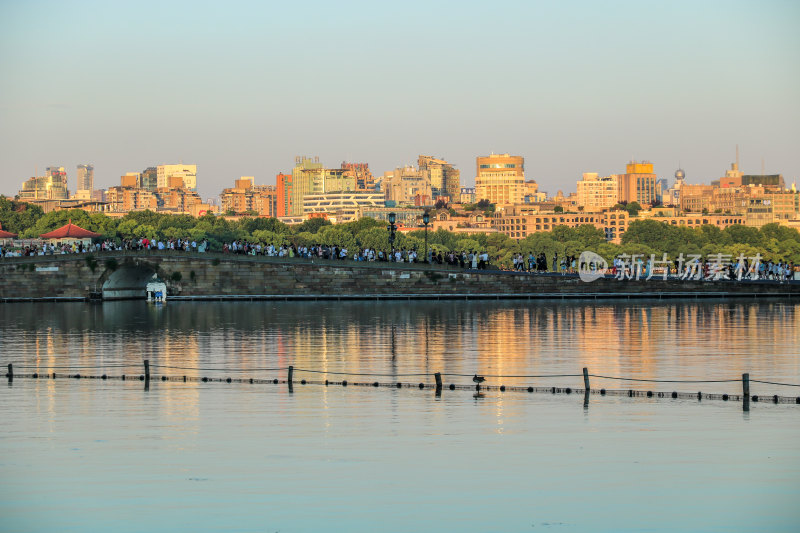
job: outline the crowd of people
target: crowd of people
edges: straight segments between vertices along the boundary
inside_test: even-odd
[[[271,244],[266,246],[256,243],[235,241],[223,245],[223,253],[229,253],[247,255],[261,255],[273,257],[297,257],[307,259],[346,260],[375,262],[420,263],[426,261],[420,255],[416,249],[405,249],[379,250],[372,248],[363,248],[352,252],[344,247],[317,244],[310,246],[281,245],[277,247]],[[447,265],[463,268],[485,269],[489,267],[489,256],[487,252],[480,253],[476,251],[458,253],[454,252],[442,253],[435,253],[431,250],[428,254],[428,262],[432,264]]]
[[[629,279],[730,280],[764,280],[785,281],[794,278],[798,266],[788,261],[762,261],[761,256],[732,258],[718,254],[704,259],[699,256],[680,257],[674,261],[656,260],[652,257],[619,256],[609,265],[604,265],[604,275],[624,280]],[[366,248],[350,251],[345,247],[318,244],[307,246],[263,244],[237,240],[223,244],[222,253],[244,255],[312,259],[365,261],[373,262],[421,263],[426,261],[415,249],[378,250],[373,248]],[[0,257],[14,257],[114,251],[139,251],[150,250],[203,253],[210,250],[208,240],[197,241],[189,238],[163,239],[146,238],[117,240],[107,239],[88,244],[82,242],[30,244],[14,250],[0,244]],[[574,274],[588,269],[596,271],[600,266],[580,264],[575,256],[554,254],[549,262],[546,253],[531,253],[526,256],[518,252],[511,257],[512,269],[516,272]],[[486,251],[436,252],[429,250],[427,260],[429,264],[446,265],[457,268],[483,270],[491,267],[490,256]]]

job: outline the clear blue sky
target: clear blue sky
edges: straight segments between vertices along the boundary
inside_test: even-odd
[[[15,195],[22,181],[49,165],[65,165],[74,191],[76,164],[94,163],[96,188],[117,185],[121,174],[179,160],[198,165],[198,187],[204,197],[215,196],[240,175],[255,175],[257,183],[274,184],[276,172],[291,170],[295,155],[317,155],[330,167],[345,161],[367,161],[376,175],[427,154],[444,157],[462,169],[462,184],[474,184],[475,155],[508,152],[526,157],[526,177],[536,179],[547,192],[572,191],[582,172],[617,173],[630,158],[652,160],[659,175],[671,178],[680,161],[690,183],[707,182],[725,173],[739,143],[743,171],[759,174],[763,157],[767,173],[782,173],[790,184],[800,173],[800,3],[794,1],[466,2],[206,2],[0,1],[0,193]]]

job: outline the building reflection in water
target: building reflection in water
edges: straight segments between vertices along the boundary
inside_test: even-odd
[[[433,372],[442,372],[446,383],[468,383],[472,374],[523,376],[550,374],[579,374],[584,366],[595,374],[658,379],[726,379],[748,372],[769,380],[798,381],[800,362],[794,348],[798,342],[798,305],[781,302],[719,301],[521,302],[221,302],[193,303],[171,302],[159,308],[139,301],[96,304],[3,304],[0,308],[0,329],[4,343],[4,360],[35,367],[39,373],[67,365],[84,368],[82,373],[112,365],[124,365],[105,373],[142,374],[142,359],[174,369],[154,368],[154,372],[180,376],[284,378],[284,371],[252,370],[297,367],[296,379],[325,379],[324,374],[302,374],[301,369],[382,376],[350,377],[364,381],[431,382]],[[175,416],[194,418],[202,415],[202,387],[165,387],[163,408]],[[570,385],[564,379],[514,378],[489,378],[490,384],[552,386]],[[602,383],[609,388],[630,388],[632,384]],[[495,417],[502,418],[503,404],[495,403]],[[89,393],[98,385],[86,382],[79,385]],[[574,387],[582,388],[582,379],[574,378]]]

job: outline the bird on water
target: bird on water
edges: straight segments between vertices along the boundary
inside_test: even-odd
[[[475,374],[471,380],[477,384],[480,384],[484,382],[485,381],[485,377]]]

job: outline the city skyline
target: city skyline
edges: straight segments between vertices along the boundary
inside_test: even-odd
[[[751,172],[782,173],[790,184],[800,175],[800,163],[792,156],[800,140],[794,124],[800,122],[800,37],[791,29],[800,18],[800,7],[789,2],[644,5],[630,1],[601,6],[580,2],[562,6],[504,2],[489,10],[477,3],[389,6],[352,2],[333,6],[312,2],[292,6],[240,3],[218,8],[176,3],[163,7],[149,2],[133,11],[81,2],[0,5],[0,122],[0,192],[13,195],[23,181],[51,164],[66,167],[73,187],[77,164],[92,163],[97,187],[115,186],[120,176],[153,165],[187,162],[198,165],[198,189],[202,197],[215,196],[239,176],[254,176],[258,184],[273,184],[277,173],[290,171],[295,155],[318,155],[327,166],[346,161],[367,162],[376,174],[414,163],[419,153],[443,158],[460,170],[463,186],[473,186],[475,157],[493,152],[525,156],[526,178],[538,181],[541,190],[570,192],[583,173],[615,174],[631,159],[652,161],[659,176],[671,178],[678,166],[686,170],[687,183],[707,183],[725,174],[739,144],[741,169]],[[48,27],[82,27],[58,40],[32,38]]]

